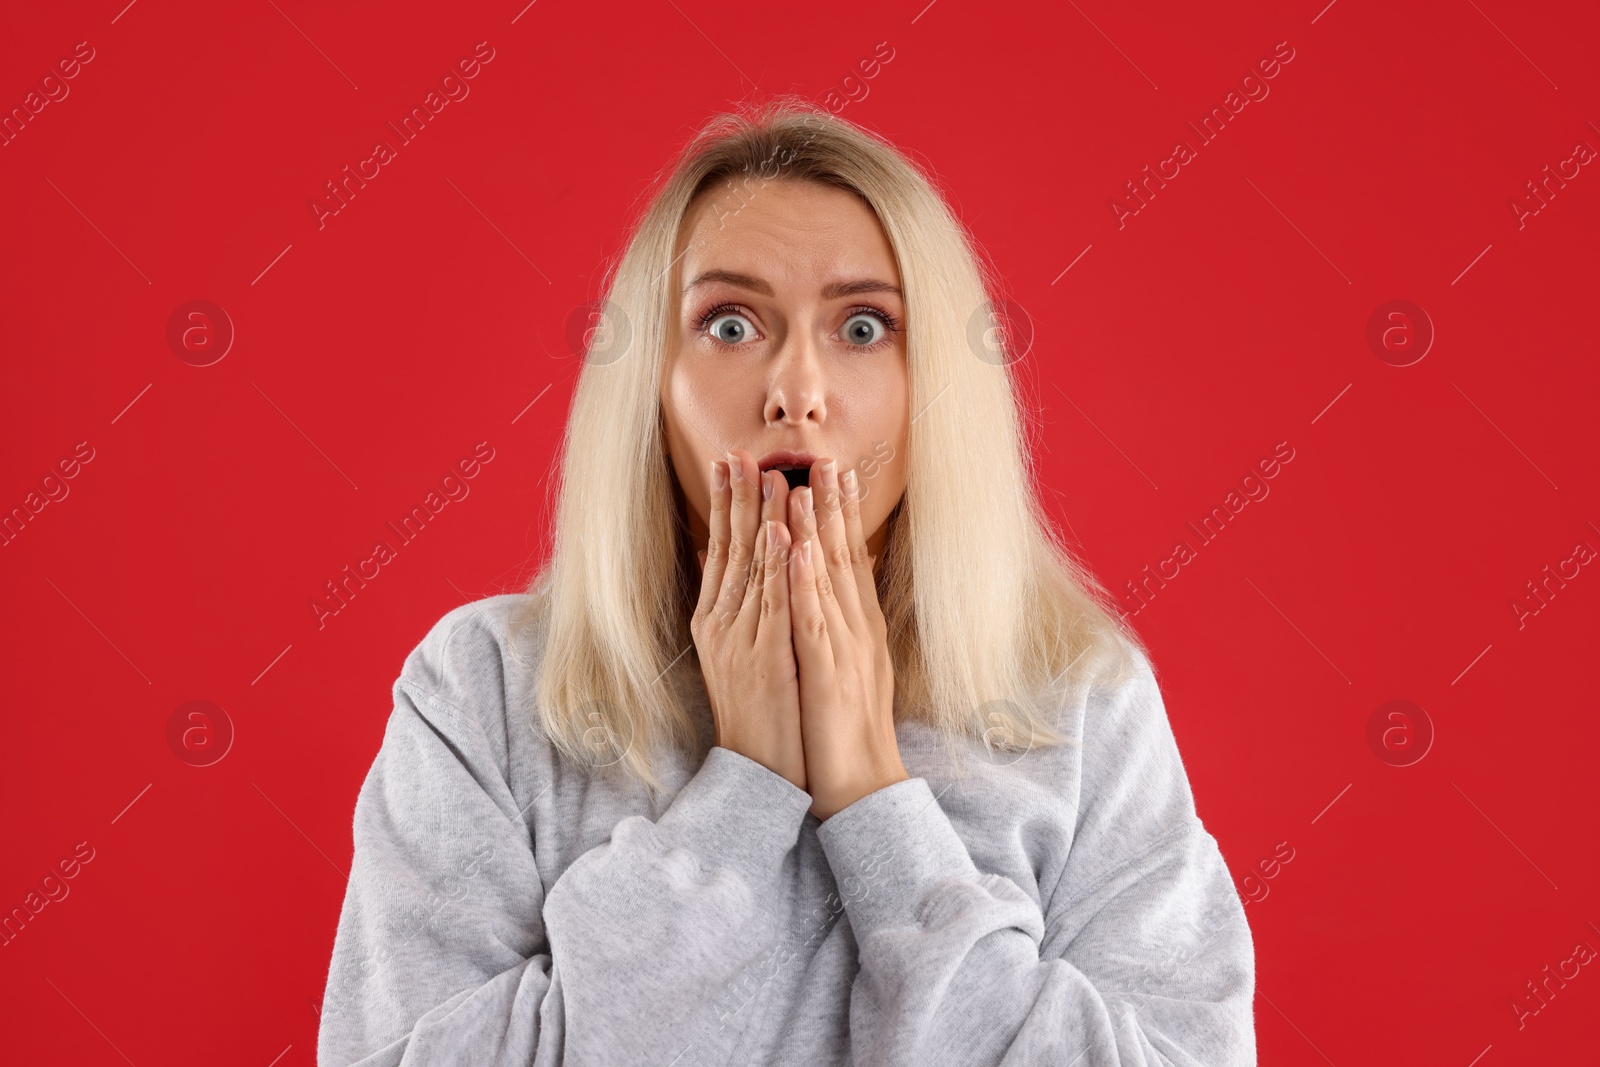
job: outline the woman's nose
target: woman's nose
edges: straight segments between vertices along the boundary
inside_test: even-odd
[[[770,382],[765,413],[767,421],[800,424],[809,421],[822,422],[826,417],[826,384],[817,344],[813,340],[790,335],[776,356],[777,362]]]
[[[821,383],[802,383],[791,379],[775,384],[768,397],[766,416],[768,422],[781,422],[798,425],[808,422],[822,423],[827,416]]]

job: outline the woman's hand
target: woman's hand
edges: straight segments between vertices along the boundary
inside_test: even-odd
[[[894,676],[887,646],[887,626],[880,607],[860,517],[859,486],[854,470],[846,471],[842,494],[835,462],[826,459],[811,467],[811,486],[798,489],[788,498],[789,527],[793,531],[788,570],[793,647],[798,666],[800,721],[813,814],[824,820],[868,794],[909,777],[901,761],[893,721]]]
[[[760,473],[755,459],[743,450],[729,453],[729,462],[712,461],[708,548],[701,556],[702,589],[691,627],[716,728],[716,743],[754,760],[805,790],[809,783],[800,727],[797,669],[791,635],[789,581],[784,563],[790,543],[789,529],[783,520],[788,484],[779,472]]]

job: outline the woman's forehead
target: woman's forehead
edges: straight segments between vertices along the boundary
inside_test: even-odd
[[[828,280],[874,278],[900,285],[892,248],[874,212],[853,192],[810,182],[786,181],[755,185],[743,193],[722,189],[709,192],[693,204],[681,230],[677,263],[684,288],[704,273],[717,270],[774,282],[780,274],[815,281],[824,274]]]

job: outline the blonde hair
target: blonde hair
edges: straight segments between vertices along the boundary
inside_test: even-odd
[[[888,141],[802,100],[782,97],[711,119],[658,178],[624,253],[611,266],[598,329],[587,345],[550,491],[554,495],[552,555],[529,587],[527,622],[536,620],[545,641],[535,700],[545,733],[561,752],[594,770],[617,764],[659,791],[654,755],[662,740],[692,749],[698,762],[706,751],[677,684],[699,681],[690,625],[700,583],[664,432],[660,383],[679,310],[671,279],[681,224],[699,194],[722,187],[755,196],[766,180],[814,181],[856,192],[876,214],[896,255],[906,310],[906,345],[912,416],[907,442],[906,490],[891,514],[876,579],[895,673],[895,721],[920,721],[943,734],[953,761],[967,738],[1004,751],[1068,742],[1056,725],[1065,694],[1054,689],[1126,677],[1143,647],[1103,588],[1062,542],[1038,502],[1004,335],[989,331],[984,348],[969,339],[991,321],[993,276],[929,179]]]

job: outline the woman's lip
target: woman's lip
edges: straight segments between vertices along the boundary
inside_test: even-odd
[[[809,467],[815,464],[817,458],[809,453],[780,451],[772,453],[759,461],[759,470],[763,472],[779,465],[785,464],[797,467]]]

